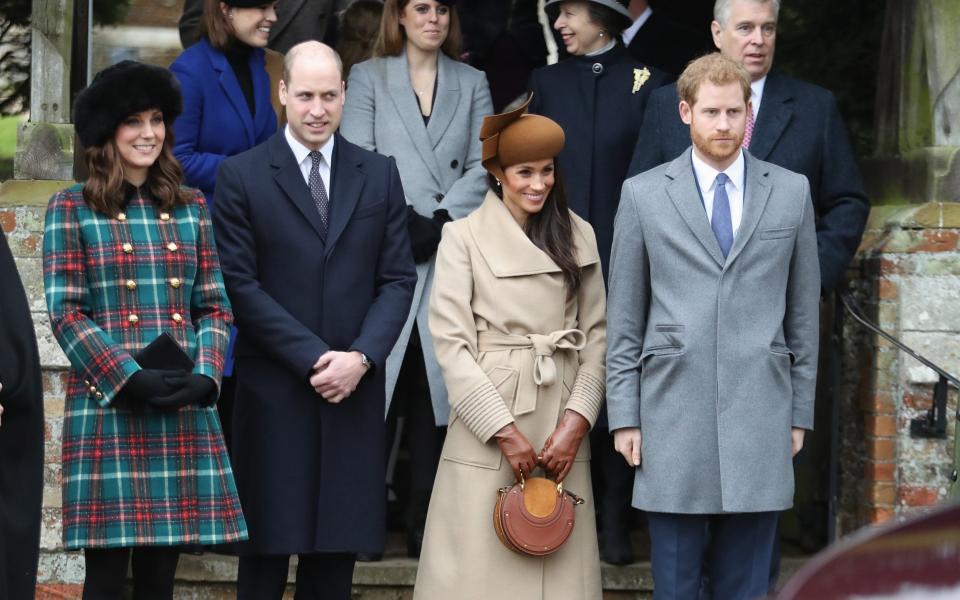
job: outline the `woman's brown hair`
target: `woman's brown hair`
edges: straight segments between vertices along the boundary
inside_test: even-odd
[[[121,160],[114,140],[111,136],[104,144],[84,149],[88,177],[83,188],[83,198],[88,205],[106,215],[115,215],[123,206],[126,184]],[[172,128],[169,124],[165,123],[166,133],[160,154],[148,171],[146,185],[154,201],[161,210],[169,210],[176,206],[188,203],[195,195],[187,188],[181,187],[183,176],[182,167],[173,155],[174,138]]]
[[[222,52],[230,46],[235,38],[234,31],[232,26],[220,7],[221,0],[203,0],[203,12],[200,26],[201,36],[207,38],[211,46],[215,49]]]
[[[406,39],[405,35],[399,21],[400,14],[410,2],[416,0],[385,0],[379,34],[372,55],[376,57],[391,56],[397,56],[402,53]],[[452,59],[459,61],[462,41],[459,18],[455,6],[450,5],[450,22],[447,36],[441,48],[442,52]]]
[[[579,288],[581,281],[581,269],[578,264],[573,237],[573,226],[569,211],[562,177],[558,165],[554,161],[554,170],[555,182],[540,211],[527,217],[524,231],[533,244],[548,255],[561,270],[566,284],[568,297],[573,297]],[[503,198],[502,187],[494,176],[488,173],[488,184],[499,198]]]
[[[380,27],[383,5],[379,0],[357,0],[341,13],[340,37],[336,50],[340,54],[343,65],[343,79],[348,80],[350,70],[353,65],[366,60],[372,56],[373,46],[376,41]]]

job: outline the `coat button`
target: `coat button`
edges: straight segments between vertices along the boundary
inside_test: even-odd
[[[122,248],[123,252],[129,254],[133,252],[133,248],[132,244],[128,243],[123,243]]]
[[[132,291],[136,289],[137,287],[137,283],[133,280],[127,280],[125,284],[127,289]]]
[[[180,279],[175,277],[175,278],[170,279],[169,282],[170,286],[176,289],[180,287],[182,283]]]
[[[98,400],[102,399],[103,398],[103,394],[101,392],[97,392],[95,395]]]
[[[177,244],[173,242],[171,242],[167,245],[167,249],[171,252],[175,252],[178,248]]]
[[[455,169],[459,167],[459,163],[460,164],[458,160],[454,159],[450,164],[451,168]]]
[[[592,65],[592,69],[593,73],[598,75],[603,73],[604,69],[604,65],[598,62]]]
[[[135,325],[139,322],[139,318],[136,314],[132,314],[128,316],[128,321],[131,325]]]
[[[172,315],[172,319],[174,322],[179,324],[183,322],[183,318],[179,313],[175,313]]]
[[[118,221],[126,221],[127,217],[125,213],[121,212],[119,213],[118,213],[116,217]]]
[[[439,193],[435,195],[435,201],[439,203],[444,199],[444,195]]]
[[[160,217],[161,221],[169,221],[170,219],[170,214],[166,212],[162,212],[161,214],[160,212]]]
[[[92,383],[88,380],[84,380],[84,384],[87,386],[90,386],[91,384]]]
[[[97,388],[94,386],[90,386],[89,390],[91,394],[93,394],[97,392]]]

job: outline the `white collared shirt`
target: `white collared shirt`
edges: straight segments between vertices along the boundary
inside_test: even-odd
[[[652,14],[652,8],[648,6],[637,18],[630,27],[625,30],[622,35],[623,42],[625,46],[629,45],[635,36],[650,17]]]
[[[751,82],[751,97],[753,117],[755,123],[759,112],[760,106],[767,76],[765,76],[759,80]]]
[[[724,172],[729,178],[726,184],[726,188],[730,208],[732,229],[735,237],[742,220],[745,176],[745,162],[743,152],[739,151],[736,159]],[[695,147],[692,156],[693,167],[701,193],[708,220],[712,223],[712,217],[716,180],[719,171],[710,166],[698,156]]]
[[[309,178],[312,165],[312,160],[310,157],[310,150],[292,136],[289,125],[287,125],[284,130],[286,140],[296,159],[302,174],[306,183],[309,188]],[[327,192],[328,198],[330,197],[330,185],[332,158],[335,136],[331,136],[328,140],[319,150],[323,158],[318,168],[323,183]]]

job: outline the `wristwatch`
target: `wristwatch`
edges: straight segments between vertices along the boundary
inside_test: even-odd
[[[361,364],[369,370],[373,365],[372,361],[369,358],[365,353],[361,352],[360,351],[361,363]]]

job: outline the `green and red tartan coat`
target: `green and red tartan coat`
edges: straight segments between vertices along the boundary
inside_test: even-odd
[[[71,363],[63,429],[63,532],[66,549],[193,544],[218,544],[246,539],[247,533],[216,409],[191,406],[168,412],[129,410],[111,405],[114,397],[139,366],[132,355],[166,330],[195,360],[194,371],[220,382],[232,315],[223,283],[207,208],[199,191],[190,202],[163,213],[137,189],[128,187],[128,203],[118,215],[104,215],[84,203],[80,184],[54,194],[47,210],[43,248],[45,294],[53,332]]]

